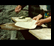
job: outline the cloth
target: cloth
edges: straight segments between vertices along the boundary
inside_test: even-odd
[[[46,5],[46,7],[48,11],[45,11],[44,18],[49,18],[47,17],[51,16],[51,6],[50,5]],[[51,22],[47,23],[44,23],[49,27],[51,27]]]

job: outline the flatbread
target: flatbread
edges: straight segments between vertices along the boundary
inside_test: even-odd
[[[33,20],[29,22],[17,22],[16,21],[15,26],[22,27],[28,29],[32,29],[36,28],[37,25],[34,24],[38,21],[35,20]]]

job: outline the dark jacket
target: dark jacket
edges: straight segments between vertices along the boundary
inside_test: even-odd
[[[42,9],[41,11],[39,5],[29,5],[29,17],[33,18],[34,17],[38,15],[38,14],[42,14],[44,17],[44,13]],[[23,10],[23,7],[27,6],[25,5],[21,5],[22,7]]]

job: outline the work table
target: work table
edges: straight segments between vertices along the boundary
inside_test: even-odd
[[[49,28],[43,28],[41,29],[29,30],[29,34],[30,33],[34,36],[40,40],[51,40],[51,29]]]

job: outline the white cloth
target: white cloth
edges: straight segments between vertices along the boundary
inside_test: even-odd
[[[40,6],[40,10],[44,9],[42,10],[47,11],[47,6],[45,5],[38,5]]]

